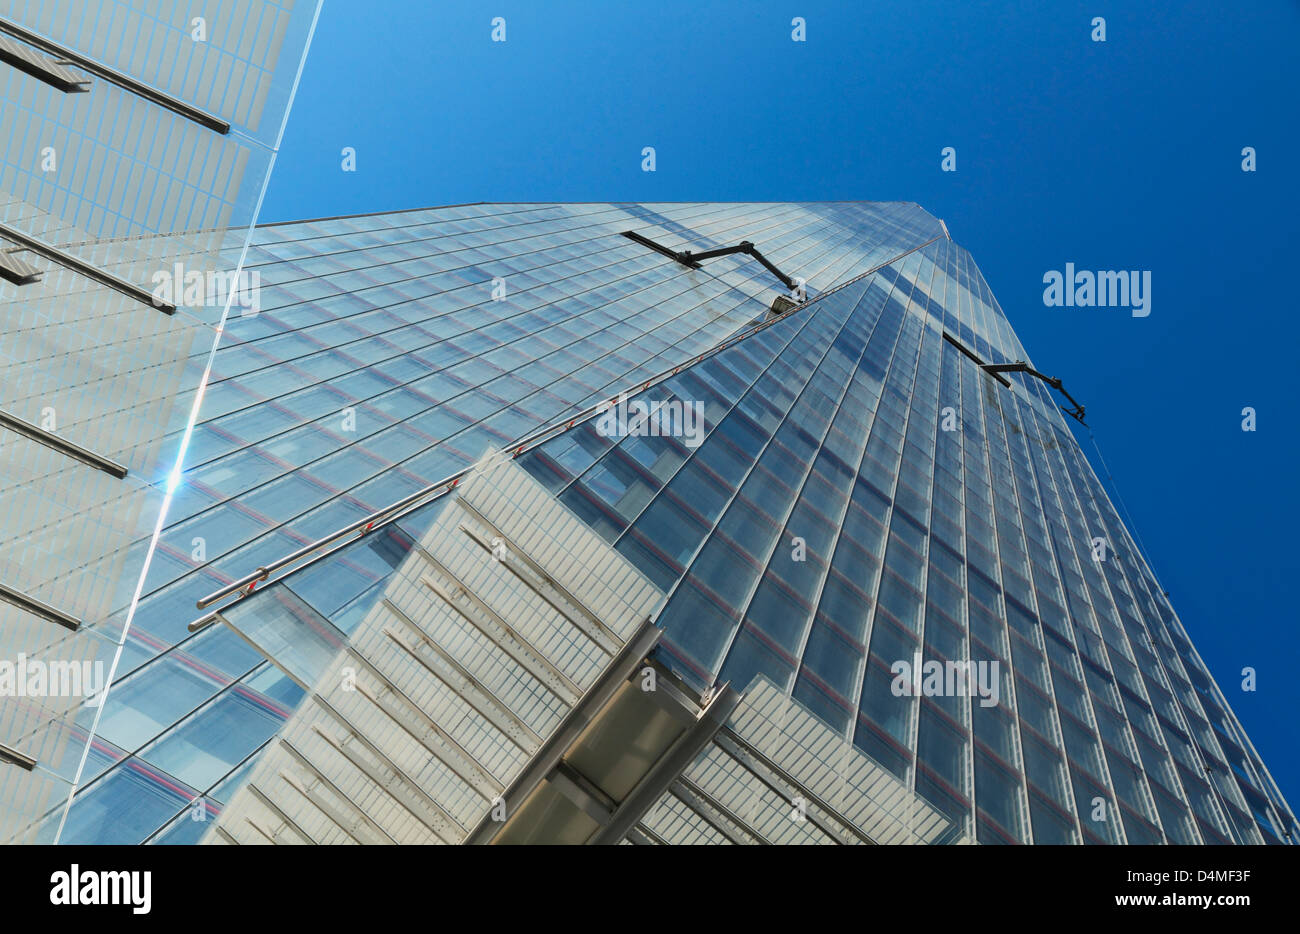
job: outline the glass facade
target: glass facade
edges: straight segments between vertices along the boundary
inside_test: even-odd
[[[131,606],[211,353],[233,291],[224,287],[178,288],[194,277],[213,286],[233,280],[272,163],[319,5],[315,0],[234,0],[203,5],[137,0],[2,0],[0,15],[0,250],[31,274],[0,280],[0,501],[8,518],[0,538],[0,664],[16,672],[78,670],[77,690],[24,690],[0,681],[0,744],[36,760],[34,769],[0,765],[0,839],[31,839],[44,813],[66,802],[79,772],[90,777],[116,754],[110,747],[86,743],[87,732],[65,718],[109,679],[130,613],[104,624],[112,609]]]
[[[679,672],[701,685],[769,677],[984,843],[1277,843],[1293,818],[1201,662],[1041,381],[1019,375],[1005,388],[943,336],[948,333],[988,364],[1028,359],[967,252],[945,238],[836,292],[647,393],[657,400],[703,401],[709,435],[694,451],[672,437],[603,437],[590,423],[524,455],[523,465],[670,594],[658,620],[667,630],[664,649]],[[928,662],[996,662],[997,704],[950,692],[896,692],[893,664],[918,658]]]
[[[913,203],[474,205],[258,227],[246,260],[262,281],[258,309],[226,318],[180,478],[128,629],[129,600],[89,620],[83,637],[123,645],[102,717],[85,707],[59,725],[88,756],[62,835],[58,808],[37,825],[40,839],[70,842],[193,842],[226,803],[305,692],[231,630],[254,634],[292,671],[312,672],[349,637],[442,507],[438,500],[221,609],[229,623],[189,633],[199,598],[551,424],[566,427],[517,457],[521,466],[664,591],[660,660],[696,689],[770,681],[979,842],[1276,842],[1294,820],[1116,515],[1043,383],[1016,373],[999,383],[951,341],[990,364],[1028,359],[974,263],[934,219]],[[672,436],[609,436],[584,410],[627,390],[634,400],[702,406],[703,443]],[[912,660],[985,664],[996,680],[995,704],[962,693],[896,690],[895,664]],[[806,284],[808,303],[773,316],[782,285],[751,257],[727,255],[693,270],[620,235],[629,230],[676,250],[702,251],[751,240],[780,271]],[[139,565],[151,544],[141,536],[124,553]],[[176,448],[184,431],[176,426],[160,443]]]

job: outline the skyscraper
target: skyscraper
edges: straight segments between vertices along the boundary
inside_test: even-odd
[[[85,736],[64,718],[102,690],[112,671],[125,617],[106,627],[109,608],[129,607],[177,458],[228,299],[250,291],[231,288],[280,137],[318,7],[316,2],[248,2],[195,9],[189,3],[132,0],[11,2],[0,3],[0,314],[0,496],[6,516],[0,554],[0,838],[27,839],[33,817],[66,800],[81,764]]]
[[[60,807],[30,812],[29,834],[69,842],[533,842],[1290,842],[1295,820],[1174,614],[1062,417],[1084,413],[1063,384],[1032,364],[971,258],[936,220],[913,203],[470,205],[257,228],[245,266],[260,279],[258,307],[227,317],[163,527],[134,612],[118,600],[77,638],[121,633],[122,655],[101,717],[83,707],[69,721],[87,756],[64,826]]]

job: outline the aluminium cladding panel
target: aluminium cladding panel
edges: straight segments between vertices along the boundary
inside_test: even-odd
[[[549,492],[509,459],[489,458],[460,485],[460,495],[504,534],[507,551],[512,543],[528,555],[545,554],[545,567],[550,576],[602,621],[619,632],[625,632],[648,615],[663,594],[631,563],[608,547],[606,542],[553,498]],[[563,543],[563,551],[556,552],[554,543]]]
[[[753,765],[750,756],[730,754],[737,743],[720,734],[684,771],[681,778],[645,815],[640,824],[664,841],[676,844],[754,842],[822,845],[867,842],[882,844],[929,844],[953,840],[952,823],[914,794],[902,783],[762,675],[750,685],[726,726],[740,741],[739,750],[752,750],[768,768]],[[845,831],[850,823],[857,833]],[[779,782],[782,793],[772,787]]]
[[[222,843],[461,843],[607,669],[617,653],[657,606],[663,594],[508,459],[490,454],[455,492],[472,506],[450,503],[396,572],[384,594],[261,759],[205,839]],[[574,618],[595,611],[614,644],[605,645]],[[492,552],[481,547],[485,536],[509,539],[509,550]],[[566,601],[536,573],[537,567],[574,599]]]

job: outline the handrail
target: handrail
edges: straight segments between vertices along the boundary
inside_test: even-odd
[[[377,527],[396,520],[451,491],[475,466],[471,465],[456,472],[383,508],[246,575],[197,601],[197,609],[207,609],[215,603],[237,593],[241,599],[254,591],[260,582],[269,581],[271,575],[320,552],[316,560],[367,535]],[[749,337],[803,308],[807,307],[941,239],[937,236],[868,270],[813,298],[730,336],[693,357],[622,391],[611,399],[604,399],[580,412],[541,428],[510,444],[506,449],[513,459],[616,403],[620,397],[641,392]],[[210,614],[190,624],[196,627],[210,623],[216,614]]]

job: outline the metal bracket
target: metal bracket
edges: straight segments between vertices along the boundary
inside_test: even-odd
[[[28,771],[32,771],[37,763],[37,760],[13,748],[0,743],[0,762],[7,762],[18,766]]]
[[[793,292],[796,288],[795,282],[764,257],[751,241],[744,241],[736,245],[695,253],[691,251],[677,251],[651,240],[633,231],[624,231],[624,236],[691,268],[701,268],[702,261],[727,255],[746,254],[757,260],[788,289]]]
[[[1025,361],[996,364],[984,362],[978,355],[945,330],[943,336],[945,340],[970,359],[981,369],[990,375],[1004,386],[1009,388],[1011,383],[1000,374],[1011,372],[1023,372],[1045,382],[1063,395],[1070,403],[1072,408],[1061,407],[1062,411],[1086,426],[1084,420],[1085,408],[1064,389],[1061,379],[1048,376],[1034,369]]]
[[[1069,401],[1073,408],[1069,409],[1061,407],[1062,411],[1074,418],[1079,422],[1086,425],[1084,421],[1085,408],[1064,389],[1061,379],[1048,376],[1034,369],[1026,361],[1018,361],[1014,363],[998,364],[982,364],[982,369],[992,374],[1008,372],[1022,372],[1039,379],[1058,391]]]

